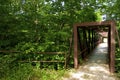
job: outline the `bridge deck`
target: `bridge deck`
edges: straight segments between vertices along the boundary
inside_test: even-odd
[[[72,71],[70,75],[70,77],[68,78],[63,79],[65,80],[117,80],[114,76],[110,74],[109,70],[108,59],[108,48],[107,43],[102,43],[98,45],[88,58],[87,60],[82,66],[80,65],[79,69],[73,73]]]

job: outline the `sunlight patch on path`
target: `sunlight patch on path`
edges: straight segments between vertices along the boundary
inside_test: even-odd
[[[81,66],[75,71],[73,72],[72,70],[69,74],[69,77],[64,77],[63,80],[117,80],[119,79],[115,78],[115,76],[110,74],[109,70],[108,61],[108,50],[107,43],[101,43],[101,45],[100,43],[89,57],[86,63],[85,63]]]

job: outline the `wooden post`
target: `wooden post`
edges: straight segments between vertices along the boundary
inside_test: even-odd
[[[93,29],[92,30],[92,51],[94,48],[94,40],[93,42],[94,38]]]
[[[86,54],[87,55],[89,51],[88,50],[89,46],[88,48],[87,36],[86,31],[88,30],[84,30],[84,35],[83,33],[84,37],[83,35],[85,43],[85,48],[87,49],[84,54],[85,54],[85,56],[84,56],[86,59]]]
[[[80,32],[79,28],[77,31],[79,31],[77,32],[78,36],[78,43],[80,51],[82,51],[83,48],[81,42],[82,42],[81,38],[81,34],[79,32]]]
[[[89,50],[91,53],[91,43],[90,32],[90,28],[88,32],[88,33],[89,45]]]
[[[82,34],[83,39],[82,43],[84,43],[83,46],[83,50],[86,49],[86,42],[85,33],[85,29],[83,29],[83,36]],[[85,60],[85,56],[86,52],[87,51],[82,52],[82,59]]]
[[[110,54],[109,52],[110,56],[110,72],[112,72],[112,74],[115,70],[115,22],[111,22],[110,33],[110,47],[109,45],[110,49]]]
[[[78,33],[77,28],[77,27],[78,26],[74,25],[74,68],[76,68],[77,70],[78,66],[78,38],[77,31]]]
[[[94,32],[94,41],[93,39],[94,43],[94,49],[96,47],[95,44],[95,30]]]
[[[87,41],[86,39],[87,48],[87,52],[89,55],[90,51],[90,47],[89,36],[89,29],[87,29],[86,32],[86,37]]]

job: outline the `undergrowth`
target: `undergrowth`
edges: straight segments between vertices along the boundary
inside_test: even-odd
[[[117,46],[116,51],[116,61],[115,59],[116,64],[115,65],[117,75],[120,79],[120,50]]]
[[[0,80],[61,80],[63,75],[68,71],[64,69],[60,70],[50,69],[41,69],[39,68],[39,64],[35,66],[32,66],[31,63],[17,63],[15,64],[17,65],[13,64],[14,65],[11,69],[9,65],[10,64],[5,64],[9,66],[5,66],[0,69]]]
[[[67,71],[66,69],[62,68],[58,68],[58,70],[55,70],[53,65],[55,64],[48,65],[48,67],[44,68],[40,68],[40,63],[31,63],[33,62],[23,63],[17,61],[18,57],[21,57],[17,54],[12,55],[4,54],[1,53],[0,56],[0,80],[61,80],[61,79]],[[45,65],[47,65],[46,63]]]

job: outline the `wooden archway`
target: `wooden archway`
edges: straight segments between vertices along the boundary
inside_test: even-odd
[[[108,47],[109,61],[109,68],[110,72],[114,72],[115,70],[115,26],[116,28],[115,23],[114,21],[104,21],[102,22],[92,22],[78,23],[74,24],[74,68],[78,68],[78,36],[77,31],[78,33],[78,28],[86,27],[87,28],[93,28],[97,27],[104,26],[108,27]]]

